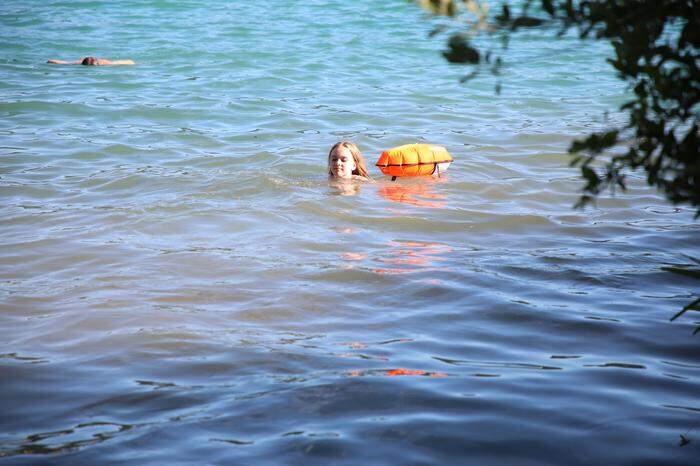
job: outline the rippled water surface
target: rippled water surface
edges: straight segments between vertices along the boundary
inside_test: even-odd
[[[700,335],[691,336],[698,317],[668,318],[695,298],[699,282],[685,271],[698,267],[699,229],[690,209],[671,206],[637,177],[627,194],[602,198],[596,207],[573,211],[581,184],[565,150],[572,139],[620,117],[614,111],[626,93],[605,62],[607,46],[522,31],[511,43],[499,95],[488,72],[464,85],[458,79],[470,70],[447,64],[440,55],[446,37],[426,38],[438,21],[406,1],[61,1],[33,2],[6,0],[0,12],[0,404],[0,464],[110,465],[259,464],[696,464],[700,455]],[[327,149],[340,138],[357,141],[371,165],[383,149],[414,141],[445,145],[456,159],[445,177],[388,181],[372,165],[375,183],[332,185],[324,172]],[[133,67],[51,66],[46,58],[75,59],[87,55],[136,60]],[[692,441],[680,447],[681,433]]]

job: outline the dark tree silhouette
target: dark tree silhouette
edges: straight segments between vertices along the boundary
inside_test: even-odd
[[[688,204],[696,208],[696,219],[700,214],[700,156],[699,152],[700,88],[700,3],[696,0],[548,0],[508,2],[503,3],[498,14],[489,14],[486,0],[421,0],[421,4],[433,12],[464,20],[463,31],[450,37],[443,55],[450,62],[488,67],[492,73],[497,74],[502,60],[490,50],[480,50],[470,44],[470,39],[478,33],[497,34],[506,40],[513,31],[527,27],[554,28],[552,35],[563,34],[572,29],[576,29],[582,39],[591,38],[611,41],[616,56],[608,60],[622,80],[628,81],[634,97],[622,105],[621,110],[629,115],[628,124],[589,135],[571,144],[572,166],[580,167],[585,184],[578,206],[584,206],[606,189],[625,188],[625,174],[643,168],[649,184],[662,190],[673,204]],[[509,3],[521,4],[518,14],[513,13]],[[462,80],[472,79],[479,71],[475,70]]]
[[[626,189],[625,176],[632,171],[643,170],[648,184],[662,191],[671,203],[690,205],[696,209],[696,220],[700,215],[700,152],[699,147],[700,103],[700,2],[696,0],[538,0],[503,1],[497,14],[489,13],[489,2],[484,0],[418,0],[421,5],[434,13],[453,17],[459,24],[460,32],[450,35],[443,56],[450,62],[470,65],[476,67],[461,79],[465,82],[475,77],[484,67],[497,76],[503,61],[493,49],[481,50],[471,44],[471,39],[478,34],[498,35],[505,47],[512,33],[522,28],[538,28],[555,36],[575,30],[581,39],[607,40],[613,45],[614,57],[608,60],[620,79],[628,82],[633,96],[619,108],[628,115],[627,124],[584,136],[570,144],[571,165],[580,169],[585,183],[577,207],[584,207],[605,190]],[[678,318],[689,310],[700,311],[700,298],[681,309],[671,320]],[[700,271],[686,269],[685,273],[700,278]],[[441,33],[444,29],[436,28],[430,36]],[[499,82],[495,92],[501,92]]]

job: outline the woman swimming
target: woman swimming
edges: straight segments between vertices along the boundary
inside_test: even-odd
[[[343,179],[369,180],[370,178],[366,169],[364,159],[358,147],[353,143],[349,141],[340,141],[331,148],[328,155],[328,173],[332,178]]]
[[[64,64],[92,66],[108,66],[129,65],[133,65],[135,64],[133,60],[110,60],[102,58],[90,57],[85,57],[78,60],[72,61],[68,61],[53,59],[49,59],[46,63],[53,64]]]

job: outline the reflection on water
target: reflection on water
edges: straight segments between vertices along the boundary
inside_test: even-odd
[[[391,377],[402,376],[421,376],[438,378],[447,377],[448,375],[443,372],[433,372],[416,369],[397,368],[395,369],[390,369],[368,370],[365,371],[355,370],[348,371],[347,375],[350,377],[355,377],[375,375]]]
[[[447,182],[446,178],[424,177],[406,180],[402,179],[395,182],[387,183],[380,187],[378,191],[379,195],[388,201],[421,207],[436,208],[444,208],[446,205],[446,195],[435,193],[435,184]]]
[[[343,252],[338,255],[343,261],[350,262],[343,267],[347,269],[356,267],[355,263],[360,263],[360,266],[368,267],[373,273],[391,275],[444,270],[446,269],[435,266],[445,259],[452,250],[450,246],[440,243],[413,241],[389,241],[384,248],[375,255],[369,257],[366,253],[352,252]],[[423,282],[434,284],[440,284],[440,279],[424,279]],[[377,262],[382,267],[376,267]]]
[[[364,254],[358,253],[348,252],[346,252],[341,254],[341,258],[344,260],[349,261],[358,261],[362,260],[366,257]]]
[[[329,178],[330,194],[344,196],[354,196],[361,193],[364,184],[378,184],[377,194],[384,199],[393,202],[413,206],[442,209],[447,205],[447,195],[436,192],[436,185],[449,182],[443,177],[422,176],[424,177],[404,178],[392,182],[387,178],[376,181],[369,181],[349,180]]]
[[[331,193],[335,195],[346,196],[353,196],[358,195],[361,191],[364,181],[354,180],[337,179],[329,178],[329,185],[331,189]]]
[[[408,241],[390,241],[382,256],[377,258],[375,261],[397,267],[386,267],[374,268],[373,271],[380,274],[399,274],[440,270],[434,265],[446,259],[444,257],[452,251],[452,247],[439,243]],[[439,280],[431,280],[434,284],[439,283]]]

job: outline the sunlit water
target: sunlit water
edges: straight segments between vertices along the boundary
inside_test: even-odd
[[[0,464],[216,464],[696,464],[700,455],[700,335],[691,336],[698,319],[691,313],[671,323],[668,319],[696,296],[699,282],[682,272],[698,265],[699,228],[690,209],[673,207],[635,178],[628,194],[602,198],[595,208],[572,210],[582,184],[565,151],[573,138],[603,126],[606,110],[612,122],[623,121],[614,111],[626,93],[605,62],[607,46],[523,31],[510,44],[500,95],[489,72],[464,85],[458,80],[470,70],[447,64],[440,55],[446,37],[426,38],[438,22],[406,1],[67,1],[31,2],[8,0],[0,10],[0,280]],[[389,181],[371,166],[376,183],[329,185],[324,165],[328,148],[340,138],[356,141],[372,166],[382,149],[414,141],[445,145],[456,160],[445,177]],[[47,58],[75,59],[87,55],[136,60],[134,67],[50,66]],[[692,441],[680,447],[681,433]]]

